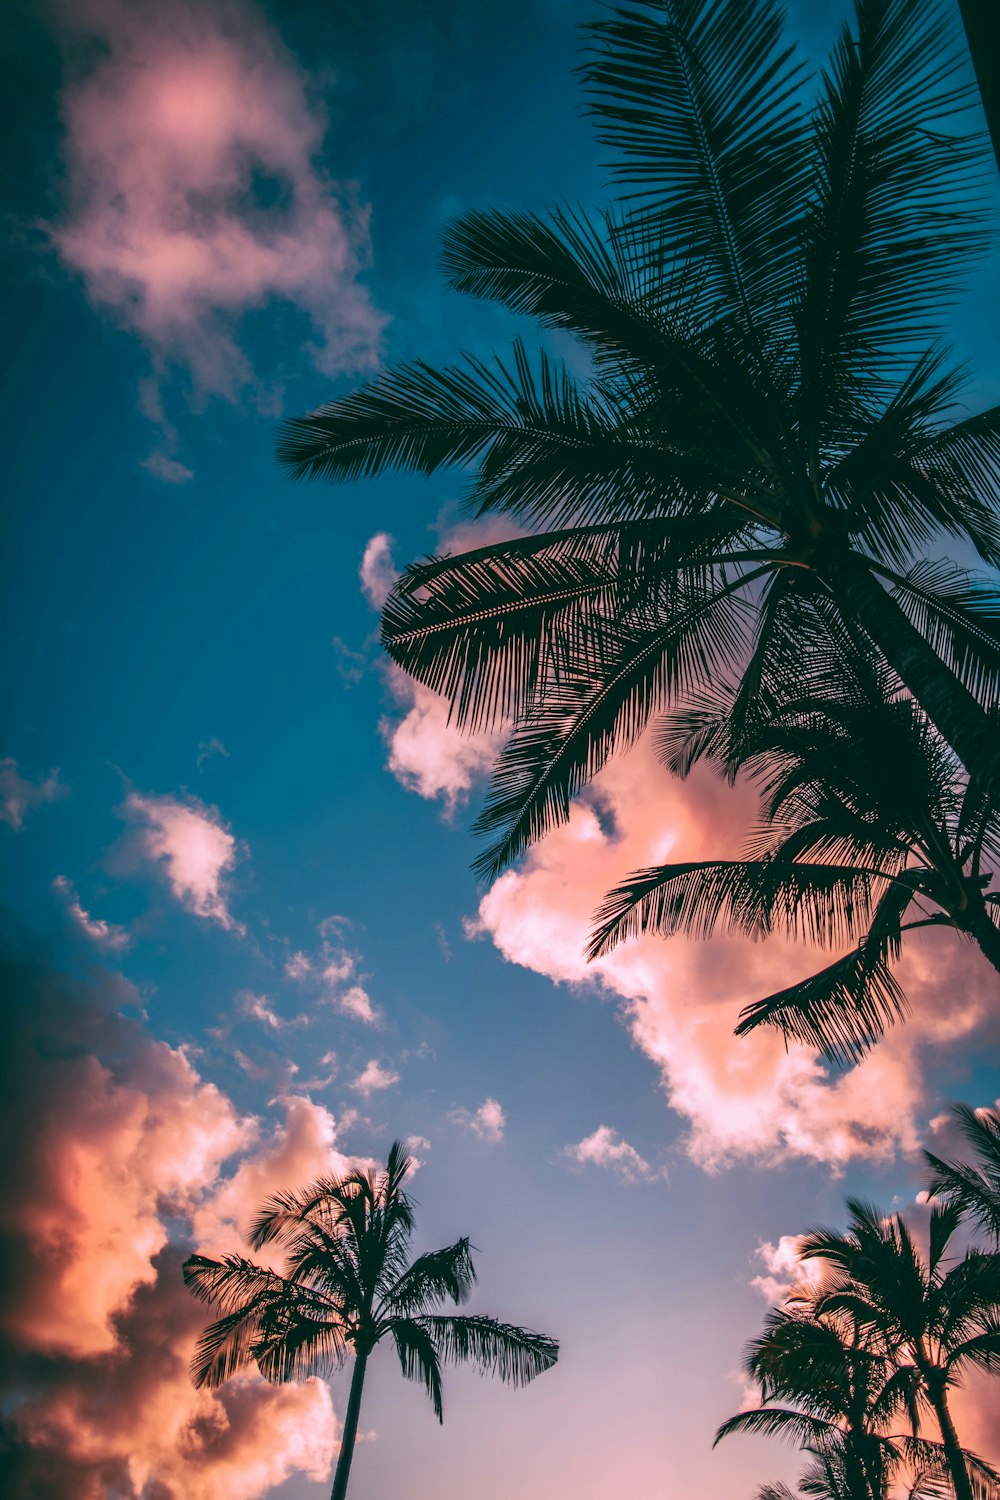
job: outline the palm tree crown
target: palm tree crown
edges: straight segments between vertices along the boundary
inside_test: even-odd
[[[279,1192],[263,1206],[248,1236],[252,1249],[279,1246],[286,1262],[283,1275],[237,1255],[217,1261],[195,1254],[184,1265],[184,1280],[195,1296],[223,1311],[201,1338],[191,1370],[196,1384],[214,1387],[252,1363],[267,1380],[278,1382],[335,1371],[353,1353],[354,1371],[333,1492],[334,1500],[343,1500],[350,1468],[367,1359],[381,1340],[393,1341],[405,1377],[423,1383],[439,1421],[443,1419],[441,1364],[467,1362],[516,1386],[524,1385],[555,1363],[559,1344],[547,1336],[483,1316],[438,1314],[440,1304],[465,1302],[476,1279],[469,1239],[409,1260],[409,1246],[414,1225],[412,1201],[401,1186],[412,1164],[398,1141],[391,1147],[384,1172],[356,1171],[340,1177],[321,1178],[301,1192]]]
[[[970,1247],[960,1257],[949,1248],[962,1216],[953,1204],[931,1209],[928,1254],[922,1257],[902,1216],[885,1217],[871,1205],[848,1199],[850,1222],[845,1234],[820,1228],[801,1241],[799,1252],[804,1259],[821,1258],[829,1269],[829,1284],[817,1301],[818,1312],[850,1317],[866,1339],[869,1348],[896,1365],[899,1389],[906,1392],[910,1410],[917,1414],[921,1403],[935,1412],[957,1500],[973,1500],[970,1466],[959,1442],[949,1404],[949,1393],[970,1368],[1000,1370],[1000,1257]]]
[[[942,589],[918,559],[926,545],[957,536],[990,565],[999,562],[1000,406],[956,421],[959,380],[934,344],[937,318],[982,233],[971,201],[978,149],[954,133],[962,102],[943,6],[911,0],[856,0],[854,22],[838,39],[812,109],[775,0],[644,0],[590,26],[583,75],[601,138],[611,149],[620,205],[588,219],[581,211],[468,213],[446,232],[443,265],[450,285],[577,338],[590,374],[581,380],[545,351],[533,359],[522,343],[492,365],[475,358],[439,371],[417,362],[386,372],[367,388],[284,426],[279,453],[292,474],[337,480],[399,468],[429,474],[449,464],[470,468],[472,511],[506,513],[526,534],[514,540],[416,564],[404,573],[386,604],[382,628],[389,653],[408,673],[449,698],[456,722],[470,728],[502,720],[514,725],[478,828],[494,838],[478,867],[491,876],[567,813],[573,795],[666,704],[723,670],[773,682],[803,599],[828,605],[908,689],[993,802],[1000,805],[1000,750],[987,712],[1000,680],[1000,594],[983,582]]]

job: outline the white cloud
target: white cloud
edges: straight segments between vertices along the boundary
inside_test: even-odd
[[[651,1166],[634,1147],[608,1126],[600,1125],[593,1133],[574,1145],[565,1148],[565,1155],[579,1165],[593,1165],[612,1169],[626,1181],[631,1183],[651,1181],[666,1174]]]
[[[392,555],[394,537],[384,532],[379,532],[372,536],[365,547],[360,566],[359,573],[362,592],[372,608],[380,611],[399,574]]]
[[[480,1139],[494,1144],[501,1142],[504,1138],[506,1119],[504,1110],[495,1098],[489,1097],[473,1113],[464,1108],[456,1108],[449,1113],[450,1122],[472,1130]]]
[[[400,1075],[388,1068],[384,1068],[374,1059],[370,1059],[361,1073],[349,1086],[367,1098],[374,1093],[384,1091],[399,1082]]]
[[[750,1283],[771,1306],[782,1303],[795,1287],[817,1288],[822,1280],[824,1272],[822,1263],[815,1259],[801,1260],[800,1251],[806,1235],[782,1235],[776,1244],[766,1241],[759,1244],[755,1253],[766,1269],[764,1273],[752,1278]]]
[[[68,795],[68,789],[59,779],[59,772],[55,769],[49,772],[48,776],[34,782],[20,775],[17,762],[13,757],[0,758],[0,820],[5,822],[16,831],[22,829],[27,813],[36,807]]]
[[[466,800],[475,784],[488,775],[503,743],[503,730],[467,734],[449,722],[449,709],[445,699],[407,676],[392,664],[386,672],[392,692],[406,712],[401,720],[384,718],[379,727],[389,749],[388,768],[404,787],[429,800],[441,800],[447,817],[453,816],[458,806]]]
[[[242,935],[246,928],[230,914],[225,889],[225,878],[235,867],[237,860],[237,841],[225,826],[217,809],[205,806],[192,799],[186,802],[167,796],[155,796],[130,793],[124,805],[124,814],[138,825],[137,836],[139,850],[148,860],[161,865],[174,896],[187,910]]]
[[[130,935],[125,928],[101,918],[94,918],[83,908],[73,885],[66,877],[58,876],[52,881],[52,888],[64,901],[68,915],[79,931],[97,946],[108,951],[121,951],[128,947],[131,940]]]

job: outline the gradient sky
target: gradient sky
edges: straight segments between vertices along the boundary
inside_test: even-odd
[[[184,1255],[237,1249],[240,1227],[264,1195],[408,1138],[418,1159],[419,1249],[469,1234],[480,1250],[477,1308],[558,1336],[560,1365],[524,1393],[451,1372],[443,1428],[385,1350],[372,1362],[352,1483],[354,1500],[451,1496],[738,1500],[798,1465],[776,1444],[737,1438],[711,1453],[714,1427],[741,1405],[740,1349],[789,1275],[795,1233],[837,1219],[845,1190],[917,1213],[921,1145],[945,1141],[944,1101],[991,1102],[999,1093],[997,975],[949,938],[914,942],[903,963],[915,1015],[858,1068],[833,1074],[805,1049],[730,1036],[739,1006],[807,970],[810,955],[778,944],[634,942],[589,971],[579,956],[595,901],[621,873],[676,852],[730,849],[753,804],[703,777],[671,785],[645,745],[611,765],[561,828],[488,890],[472,880],[470,821],[494,745],[456,738],[438,701],[390,673],[376,643],[377,608],[398,564],[466,538],[459,475],[330,488],[289,484],[273,462],[275,421],[349,389],[384,360],[503,348],[514,320],[443,291],[435,265],[440,226],[465,207],[601,201],[605,180],[573,77],[577,22],[594,12],[568,0],[312,0],[6,5],[0,19],[5,68],[3,445],[8,493],[1,550],[7,707],[0,757],[3,922],[6,1190],[0,1201],[4,1400],[31,1441],[0,1456],[12,1495],[310,1499],[324,1494],[346,1382],[274,1390],[249,1380],[212,1395],[192,1391],[184,1368],[204,1316],[179,1283]],[[995,276],[977,271],[949,331],[970,363],[969,406],[1000,400]],[[792,5],[794,30],[816,56],[844,11],[840,0]],[[1000,1460],[995,1398],[963,1405],[966,1441]]]

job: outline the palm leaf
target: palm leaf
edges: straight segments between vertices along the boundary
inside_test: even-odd
[[[491,1373],[516,1387],[525,1385],[555,1364],[560,1349],[557,1341],[532,1330],[502,1323],[490,1317],[433,1315],[411,1319],[428,1333],[441,1360],[447,1363],[470,1363],[483,1373]]]

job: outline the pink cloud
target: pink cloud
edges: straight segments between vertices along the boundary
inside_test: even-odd
[[[378,1025],[381,1018],[379,1012],[372,1002],[366,990],[359,984],[352,985],[337,998],[336,1005],[341,1012],[367,1025]]]
[[[365,547],[360,565],[359,574],[362,592],[373,610],[381,610],[399,574],[392,555],[393,537],[385,532],[379,532],[372,536]]]
[[[185,368],[197,396],[212,394],[233,400],[256,380],[238,334],[243,313],[275,302],[293,306],[309,317],[315,338],[304,346],[317,367],[329,373],[373,367],[384,322],[358,278],[369,257],[368,213],[320,165],[327,122],[310,97],[309,81],[258,8],[247,0],[136,6],[121,0],[84,0],[72,13],[73,27],[88,34],[89,48],[74,44],[75,55],[93,57],[93,65],[70,83],[63,96],[69,200],[66,215],[49,232],[66,264],[81,275],[91,301],[109,310],[149,347],[157,368],[173,362]],[[169,482],[183,481],[189,473],[169,452],[173,436],[163,418],[156,383],[142,398],[148,414],[164,428],[167,448],[146,463]]]
[[[668,779],[644,740],[631,755],[614,760],[596,781],[588,800],[575,805],[569,822],[534,847],[521,868],[506,873],[488,890],[468,931],[489,935],[505,958],[568,985],[597,984],[617,1000],[634,1041],[656,1066],[670,1106],[690,1123],[686,1149],[707,1169],[744,1157],[772,1160],[800,1156],[841,1167],[853,1157],[884,1157],[917,1150],[928,1094],[925,1059],[928,1047],[940,1048],[996,1025],[995,977],[973,951],[945,933],[909,945],[900,973],[915,1010],[866,1060],[842,1073],[831,1072],[813,1051],[765,1031],[741,1040],[731,1034],[741,1006],[809,972],[821,956],[801,945],[730,938],[706,942],[648,938],[626,944],[590,967],[582,956],[594,911],[605,891],[630,871],[671,858],[708,857],[732,852],[755,808],[746,790],[732,792],[703,772],[682,783]]]
[[[806,1236],[801,1234],[789,1235],[781,1235],[777,1243],[763,1242],[757,1246],[756,1257],[764,1266],[764,1272],[752,1278],[750,1283],[771,1306],[784,1302],[795,1287],[817,1289],[824,1277],[824,1264],[818,1259],[801,1260],[800,1251]]]
[[[448,704],[444,698],[410,678],[393,665],[388,672],[390,687],[399,704],[407,710],[401,720],[383,719],[380,728],[389,750],[388,768],[401,784],[424,798],[443,802],[446,816],[453,816],[458,806],[466,800],[474,785],[488,775],[503,742],[503,731],[468,734],[449,722]]]
[[[375,1093],[385,1091],[399,1082],[400,1077],[399,1073],[384,1067],[375,1059],[370,1059],[360,1074],[349,1086],[366,1098]]]
[[[626,1181],[632,1183],[650,1181],[666,1175],[649,1164],[634,1147],[608,1126],[600,1125],[593,1133],[574,1145],[565,1148],[564,1155],[579,1165],[592,1165],[609,1168]]]
[[[6,822],[14,831],[19,831],[23,826],[27,813],[42,804],[55,801],[68,794],[68,789],[59,779],[59,772],[55,769],[39,781],[33,781],[19,774],[18,763],[13,757],[0,758],[0,821]]]
[[[140,1024],[120,1014],[138,1001],[132,988],[112,974],[84,986],[30,961],[1,959],[6,989],[14,1003],[0,1020],[10,1079],[0,1106],[5,1144],[0,1219],[5,1271],[0,1283],[0,1325],[7,1353],[1,1377],[8,1415],[4,1462],[14,1493],[92,1500],[104,1495],[255,1499],[298,1473],[316,1482],[326,1479],[335,1449],[336,1424],[328,1388],[319,1381],[273,1388],[254,1376],[232,1382],[219,1392],[194,1391],[187,1367],[207,1315],[183,1289],[179,1268],[191,1241],[209,1253],[234,1251],[251,1214],[270,1191],[355,1164],[339,1147],[337,1125],[329,1112],[303,1096],[284,1098],[275,1125],[241,1116],[221,1091],[201,1079],[185,1051],[151,1039]],[[192,1237],[179,1244],[171,1238],[181,1223]]]
[[[504,1139],[506,1116],[501,1104],[494,1098],[488,1097],[473,1113],[464,1108],[453,1109],[449,1115],[450,1122],[471,1130],[482,1140],[494,1144],[500,1143]]]
[[[121,951],[128,947],[131,941],[130,933],[123,927],[101,918],[95,918],[83,908],[73,884],[66,877],[58,876],[52,881],[52,888],[64,901],[67,914],[74,927],[98,947],[108,951]]]
[[[217,809],[205,806],[193,799],[185,802],[171,797],[130,793],[124,805],[124,814],[138,825],[137,838],[139,850],[146,859],[161,865],[173,895],[188,910],[242,936],[246,929],[230,913],[224,888],[225,878],[237,864],[237,840],[225,826]]]

